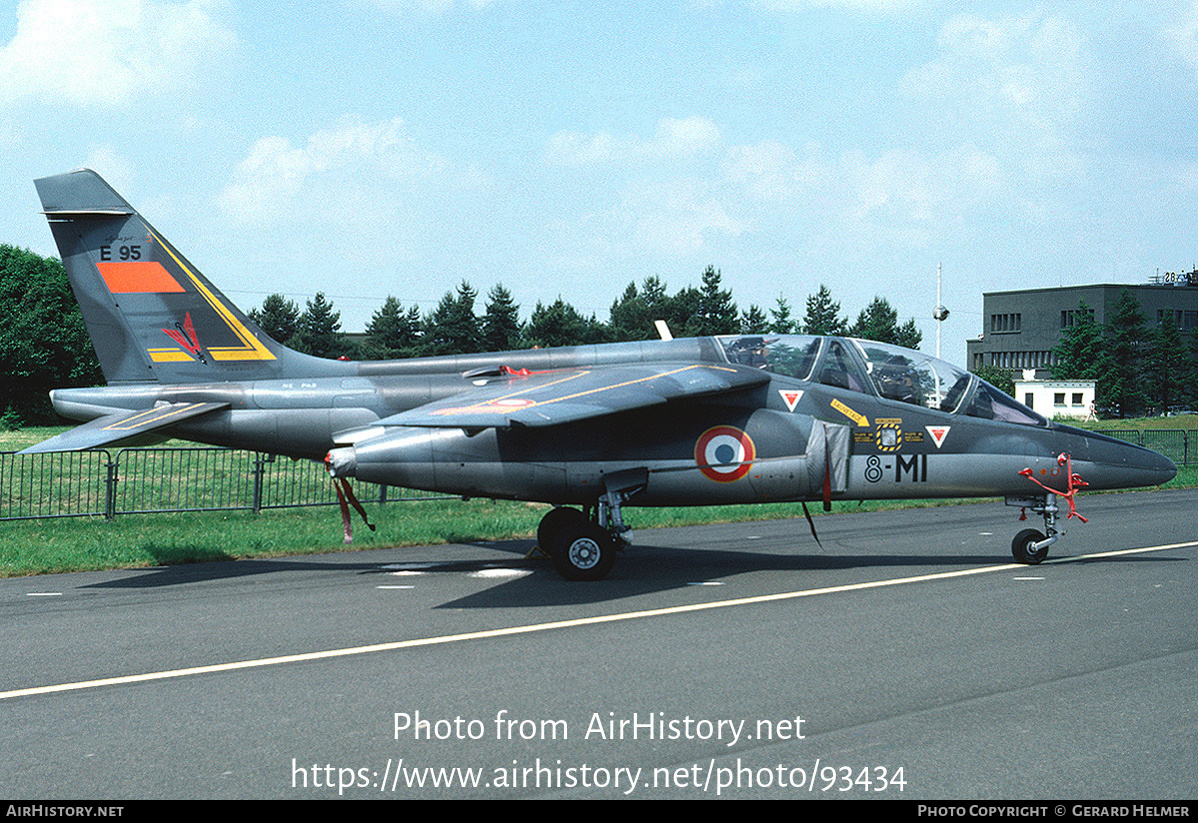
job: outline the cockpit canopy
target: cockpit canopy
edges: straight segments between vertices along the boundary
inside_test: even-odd
[[[967,371],[924,353],[878,342],[857,339],[798,335],[742,335],[717,338],[729,362],[763,369],[774,373],[940,411],[1028,425],[1046,426],[1047,420],[990,384]]]

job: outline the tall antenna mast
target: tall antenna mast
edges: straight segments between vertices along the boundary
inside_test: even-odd
[[[949,310],[942,305],[941,298],[942,264],[938,263],[937,280],[937,298],[936,307],[933,313],[934,318],[937,322],[936,355],[937,359],[941,357],[941,327],[943,320],[949,316]]]

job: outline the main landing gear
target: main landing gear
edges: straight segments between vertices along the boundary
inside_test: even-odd
[[[586,513],[576,508],[564,507],[551,509],[542,519],[538,527],[537,538],[539,547],[552,558],[559,573],[567,580],[600,580],[607,576],[614,564],[615,554],[631,545],[631,530],[622,520],[621,506],[632,496],[643,489],[647,480],[647,470],[634,470],[605,477],[605,491],[594,504],[586,507]]]

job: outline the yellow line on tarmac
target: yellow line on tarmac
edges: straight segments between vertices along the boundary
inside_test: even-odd
[[[977,568],[740,598],[565,620],[346,648],[155,672],[0,692],[0,700],[20,697],[161,680],[180,677],[344,657],[355,655],[525,634],[568,628],[788,600],[821,595],[948,579],[1008,570],[1029,568],[1024,564],[1012,563]],[[1198,541],[1187,542],[1053,559],[1045,563],[1059,563],[1170,550],[1198,546]]]

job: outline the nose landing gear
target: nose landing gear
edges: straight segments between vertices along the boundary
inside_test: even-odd
[[[1006,498],[1007,506],[1017,506],[1043,516],[1045,529],[1044,534],[1034,529],[1024,529],[1017,534],[1012,543],[1012,553],[1017,562],[1033,565],[1041,563],[1047,556],[1049,547],[1065,533],[1057,529],[1057,516],[1060,510],[1056,502],[1057,495],[1064,497],[1068,503],[1069,511],[1066,519],[1076,517],[1083,523],[1088,521],[1076,511],[1074,496],[1077,490],[1089,484],[1078,475],[1073,473],[1070,454],[1062,453],[1057,458],[1057,465],[1065,467],[1068,484],[1067,491],[1058,492],[1038,480],[1030,468],[1018,472],[1045,490],[1044,496],[1021,498]],[[1026,510],[1020,517],[1026,519]]]

